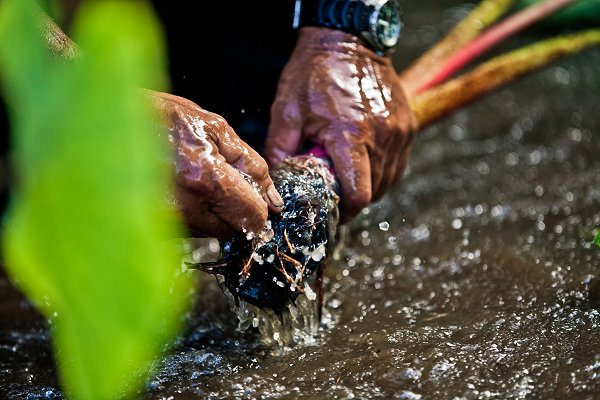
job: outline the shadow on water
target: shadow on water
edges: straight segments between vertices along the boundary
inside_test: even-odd
[[[327,268],[324,326],[314,342],[283,349],[262,345],[256,331],[237,332],[237,322],[213,278],[205,274],[196,310],[187,316],[187,328],[173,353],[156,364],[157,376],[148,383],[147,399],[242,398],[383,398],[416,399],[439,398],[595,398],[600,391],[600,250],[591,244],[594,229],[600,227],[600,118],[600,92],[589,88],[600,88],[600,52],[596,50],[572,58],[522,80],[426,130],[416,143],[408,175],[392,192],[349,225],[337,258]],[[46,325],[28,303],[0,275],[0,399],[60,399]],[[422,1],[418,5],[425,12],[406,18],[405,55],[411,60],[466,11],[455,2]],[[417,8],[416,1],[406,2],[405,9]],[[214,252],[214,243],[201,250],[206,253]]]

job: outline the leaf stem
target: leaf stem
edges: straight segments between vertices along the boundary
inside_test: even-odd
[[[459,48],[465,45],[478,36],[486,29],[497,21],[515,2],[515,0],[484,0],[436,44],[425,52],[402,72],[400,76],[409,95],[413,95],[416,88],[420,87],[440,64]]]
[[[555,61],[580,52],[587,48],[600,45],[600,29],[593,29],[582,32],[561,36],[521,48],[495,58],[479,66],[470,72],[429,90],[413,98],[411,105],[421,129],[452,113],[459,108],[472,102],[484,95],[497,89],[533,71],[541,68]]]
[[[538,4],[526,8],[494,26],[452,55],[441,65],[431,79],[420,86],[414,91],[418,94],[439,84],[445,81],[463,68],[475,59],[509,37],[567,6],[573,3],[575,0],[546,0]]]
[[[52,19],[41,10],[39,10],[40,27],[41,33],[48,48],[54,55],[70,61],[76,59],[80,53],[80,49],[78,47],[63,31]]]

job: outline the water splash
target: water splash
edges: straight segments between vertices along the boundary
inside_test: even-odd
[[[227,290],[223,290],[232,311],[238,320],[237,328],[238,332],[244,332],[252,328],[257,328],[260,335],[261,342],[268,346],[277,346],[282,348],[315,344],[320,325],[320,307],[315,297],[309,296],[306,292],[297,296],[293,302],[289,301],[282,310],[277,313],[269,308],[259,308],[243,300],[237,299]],[[225,285],[225,278],[217,275],[217,282],[221,285]]]

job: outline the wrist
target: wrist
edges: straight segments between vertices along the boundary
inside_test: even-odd
[[[305,49],[316,51],[323,50],[339,52],[346,54],[352,53],[367,57],[379,59],[388,58],[378,54],[372,50],[366,40],[353,34],[339,30],[322,27],[307,26],[300,28],[296,48]]]

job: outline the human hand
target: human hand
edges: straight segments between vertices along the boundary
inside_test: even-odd
[[[215,237],[226,237],[237,231],[260,232],[266,223],[269,209],[275,212],[280,212],[284,204],[276,190],[270,177],[266,163],[259,154],[242,141],[222,117],[207,111],[187,99],[164,93],[146,91],[158,112],[162,124],[167,128],[168,138],[174,151],[175,183],[175,201],[192,233]]]
[[[405,169],[415,136],[416,122],[396,72],[389,57],[381,57],[366,47],[360,38],[344,32],[325,28],[307,27],[301,29],[299,38],[293,53],[281,76],[276,97],[271,109],[271,123],[266,145],[267,161],[273,165],[303,150],[304,146],[312,144],[322,145],[332,160],[342,188],[342,222],[347,222],[371,202],[382,197]]]

